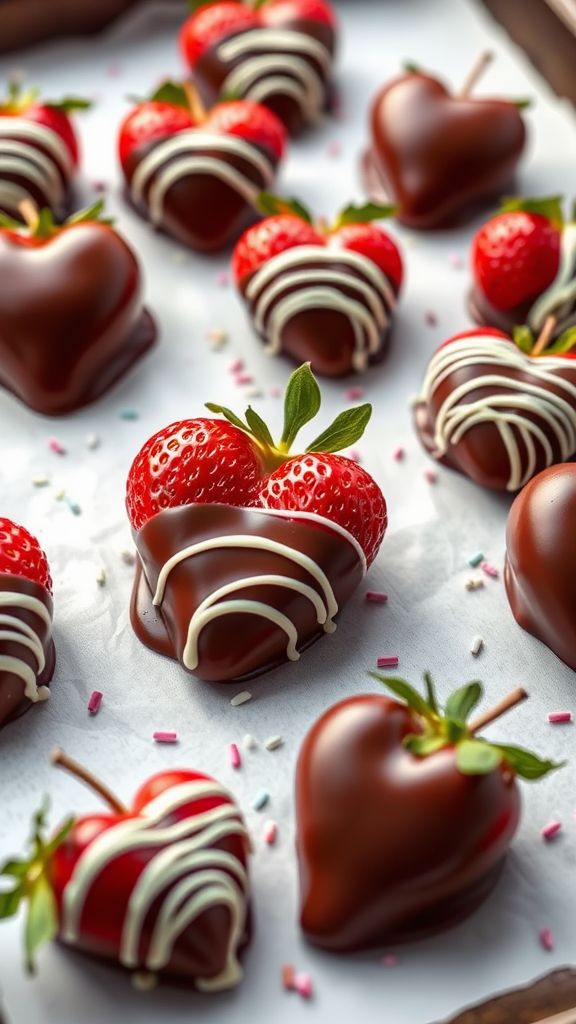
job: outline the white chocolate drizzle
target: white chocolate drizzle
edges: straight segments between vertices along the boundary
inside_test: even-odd
[[[0,672],[6,672],[18,676],[24,683],[24,696],[33,703],[48,699],[51,694],[48,686],[38,686],[38,677],[44,669],[46,664],[43,644],[38,631],[15,615],[2,612],[0,616]],[[33,596],[14,591],[0,591],[0,608],[21,608],[32,613],[42,620],[48,631],[47,641],[51,634],[52,620],[48,610],[41,600]],[[3,653],[4,645],[11,643],[17,644],[33,653],[37,664],[36,672],[23,658]]]
[[[181,783],[166,790],[142,808],[138,817],[128,817],[104,831],[83,851],[63,892],[62,937],[71,944],[79,941],[82,931],[82,914],[92,886],[117,857],[158,847],[158,851],[146,861],[128,899],[118,954],[120,962],[127,968],[160,971],[169,965],[178,938],[202,914],[217,906],[227,907],[230,913],[230,933],[225,967],[217,976],[193,980],[202,991],[217,991],[236,985],[243,975],[236,955],[244,934],[249,886],[247,874],[239,858],[214,846],[222,840],[236,835],[250,842],[238,809],[227,790],[214,780],[200,779]],[[183,808],[208,797],[218,797],[221,802],[210,810],[188,815],[168,826],[161,823]],[[146,953],[141,952],[144,929],[152,906],[161,898],[161,903],[152,926]]]
[[[307,310],[330,309],[341,313],[348,318],[354,334],[355,344],[352,360],[353,368],[359,372],[365,370],[370,356],[378,351],[382,342],[382,335],[389,325],[396,298],[390,281],[378,266],[360,253],[335,246],[307,245],[291,248],[271,258],[254,274],[246,290],[246,298],[250,302],[256,328],[267,338],[266,352],[276,355],[282,348],[282,334],[286,326],[294,317]],[[343,292],[343,287],[357,293],[357,298],[353,298]]]
[[[528,315],[528,322],[530,327],[535,334],[540,333],[548,316],[554,313],[560,322],[573,311],[576,304],[576,224],[570,223],[564,227],[562,234],[561,254],[558,272],[553,282],[540,296],[531,308]]]
[[[332,60],[330,52],[322,43],[302,32],[285,29],[274,30],[266,28],[250,30],[236,35],[220,44],[217,49],[217,58],[224,63],[239,61],[226,77],[221,88],[223,94],[239,95],[257,102],[262,102],[272,95],[283,94],[292,97],[298,104],[304,117],[311,121],[320,118],[325,104],[326,88],[323,76],[328,76]]]
[[[46,205],[54,209],[61,208],[65,200],[68,184],[73,172],[72,158],[67,146],[56,132],[46,126],[21,118],[0,116],[0,205],[18,214],[19,203],[25,200],[34,200],[37,192],[41,196],[40,205]],[[22,181],[16,182],[6,180],[8,176],[17,176]],[[31,193],[30,188],[37,191]]]
[[[538,465],[537,443],[544,457],[546,467],[557,461],[568,461],[576,452],[576,367],[562,357],[544,356],[530,359],[513,344],[497,337],[477,335],[459,339],[439,349],[430,362],[419,401],[429,403],[438,387],[451,375],[463,370],[478,369],[471,379],[451,390],[436,414],[434,428],[435,457],[442,457],[452,445],[456,445],[476,424],[491,423],[497,429],[508,454],[510,471],[507,487],[508,491],[516,491],[532,477]],[[499,394],[487,394],[471,401],[468,396],[485,388],[500,388]],[[557,460],[549,439],[549,433],[555,438],[559,451]],[[526,375],[529,379],[516,379],[502,371]],[[561,373],[572,370],[573,381]],[[560,394],[550,391],[549,386],[560,390]]]
[[[138,164],[131,181],[130,188],[133,201],[137,204],[147,202],[152,223],[159,225],[163,220],[166,197],[169,190],[175,183],[188,176],[203,174],[211,175],[221,180],[249,202],[253,201],[262,189],[271,185],[274,178],[274,165],[256,146],[236,136],[216,133],[204,132],[193,129],[183,131],[158,143]],[[240,158],[249,164],[260,178],[260,184],[256,183],[226,160],[229,155]]]

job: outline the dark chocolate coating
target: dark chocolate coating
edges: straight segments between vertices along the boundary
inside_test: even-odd
[[[3,169],[0,173],[0,181],[7,182],[16,186],[24,191],[39,209],[49,207],[58,221],[65,219],[70,214],[71,198],[71,181],[68,174],[50,149],[46,148],[39,139],[23,139],[17,131],[12,134],[0,134],[0,156],[4,155],[4,142],[21,147],[21,151],[17,154],[12,152],[8,155],[18,157],[21,167],[19,172]],[[49,201],[49,195],[39,183],[37,176],[38,168],[34,161],[30,159],[30,151],[35,151],[42,157],[49,160],[54,173],[59,179],[62,189],[62,201],[56,204]],[[12,218],[24,222],[24,218],[19,210],[2,203],[0,187],[0,211]],[[10,119],[0,113],[0,123],[5,131]],[[40,172],[40,180],[44,180],[44,172]],[[29,170],[34,173],[32,177],[28,174]]]
[[[305,361],[310,361],[313,372],[327,377],[341,377],[352,373],[354,368],[352,360],[356,346],[356,338],[351,320],[345,313],[321,306],[317,309],[306,309],[293,316],[285,325],[282,332],[282,351],[300,366]],[[334,247],[334,260],[330,263],[320,263],[309,257],[293,269],[299,270],[312,269],[343,271],[355,278],[366,283],[369,279],[355,268],[338,260],[338,249]],[[393,310],[384,302],[390,321],[380,333],[380,344],[378,350],[369,356],[368,366],[379,364],[387,353],[392,329]],[[266,329],[269,320],[278,304],[289,295],[297,294],[299,285],[292,285],[282,289],[269,304],[264,324],[265,330],[259,333],[261,340],[266,341],[268,336]],[[240,284],[240,290],[248,306],[250,316],[254,317],[255,307],[263,288],[249,301],[246,296],[246,290],[254,275],[248,275]],[[363,306],[370,313],[369,303],[352,287],[337,285],[338,291]],[[390,280],[390,286],[396,295],[397,290]]]
[[[494,327],[512,335],[515,326],[527,324],[530,311],[537,297],[531,299],[508,310],[500,310],[494,307],[479,288],[475,286],[470,291],[467,305],[470,315],[474,321],[480,325]],[[564,331],[570,327],[576,326],[576,309],[566,315],[562,315],[551,334],[551,339],[555,339]]]
[[[398,220],[412,228],[429,229],[447,226],[470,217],[478,208],[499,198],[508,190],[525,143],[525,128],[520,111],[513,103],[494,99],[471,99],[452,96],[438,79],[422,73],[407,73],[394,79],[383,87],[374,100],[371,116],[371,143],[363,165],[365,188],[376,201],[384,194],[399,207]]]
[[[512,612],[520,625],[542,641],[572,669],[576,671],[576,464],[564,463],[549,468],[530,481],[517,496],[510,510],[506,534],[507,550],[505,570],[506,591]]]
[[[157,333],[154,322],[142,305],[140,271],[136,257],[123,239],[103,224],[88,223],[67,229],[41,247],[17,243],[7,234],[0,233],[0,383],[31,408],[45,415],[60,415],[71,412],[92,402],[112,386],[154,342]]]
[[[194,250],[208,252],[221,250],[239,236],[243,230],[259,219],[259,214],[230,184],[212,174],[206,173],[184,174],[171,185],[166,195],[161,230]],[[194,152],[198,155],[220,158],[247,177],[260,190],[270,188],[261,172],[245,159],[218,146],[218,134],[214,132],[214,145]],[[145,157],[167,138],[162,138],[135,148],[128,160],[125,171],[128,188],[138,166]],[[273,154],[253,144],[254,151],[264,154],[275,170],[279,162]],[[144,218],[149,219],[149,204],[145,201],[136,205],[136,209]],[[143,197],[147,200],[159,172],[155,172],[150,177]],[[161,164],[161,170],[173,163],[176,158],[172,157]]]
[[[456,768],[454,750],[446,749],[425,758],[417,758],[402,745],[404,736],[421,730],[417,719],[407,706],[380,695],[363,695],[344,700],[326,711],[306,736],[299,757],[296,779],[297,848],[300,868],[301,924],[308,940],[333,952],[358,950],[420,938],[454,924],[473,912],[492,890],[520,817],[520,796],[513,775],[504,769],[484,776],[463,776]]]
[[[210,504],[196,504],[164,510],[149,520],[134,536],[144,572],[138,565],[131,603],[131,621],[136,634],[143,643],[160,653],[181,660],[191,619],[199,604],[218,588],[247,577],[275,574],[304,582],[322,596],[321,588],[308,571],[283,555],[255,548],[215,548],[181,562],[170,572],[161,608],[153,608],[152,597],[162,565],[175,553],[192,544],[229,535],[264,537],[291,547],[313,559],[329,578],[340,609],[362,579],[363,569],[355,548],[337,532],[309,521],[268,514],[261,510]],[[199,663],[193,674],[203,680],[230,682],[262,673],[286,661],[287,637],[283,629],[257,614],[236,612],[216,617],[201,630],[198,647]],[[312,602],[300,593],[277,585],[263,585],[240,588],[223,600],[249,600],[267,603],[286,615],[297,628],[299,651],[324,634]]]
[[[223,37],[215,44],[207,48],[200,57],[191,72],[191,77],[198,90],[205,105],[210,108],[222,98],[221,91],[225,80],[232,70],[257,53],[261,55],[263,50],[251,50],[233,60],[223,61],[218,57],[218,49],[225,41],[240,36],[245,33],[234,33]],[[306,125],[306,119],[299,104],[295,98],[285,93],[269,93],[261,102],[275,113],[293,135],[300,133]],[[335,31],[327,23],[305,19],[292,19],[281,24],[275,24],[271,30],[283,29],[300,32],[321,43],[334,56],[336,45]],[[313,56],[302,52],[301,58],[314,69],[323,81],[325,92],[325,110],[329,108],[332,97],[332,86],[330,80],[326,78],[324,68]],[[295,51],[274,48],[273,53],[292,53]],[[293,77],[283,68],[282,76]],[[267,77],[265,72],[260,78]]]
[[[25,684],[21,677],[0,668],[0,728],[15,719],[35,705],[24,695]],[[46,661],[45,668],[38,677],[38,686],[48,685],[53,677],[56,657],[53,640],[44,620],[30,610],[14,606],[1,606],[0,610],[1,614],[14,616],[32,628],[38,635],[44,650]],[[52,617],[53,613],[53,601],[47,590],[38,584],[21,577],[0,573],[0,592],[12,591],[39,599]],[[0,655],[19,658],[27,664],[36,674],[38,666],[34,653],[27,647],[15,641],[0,639]],[[0,628],[9,629],[8,625]]]
[[[573,1022],[576,1022],[576,970],[566,967],[552,972],[538,979],[530,985],[495,996],[483,1003],[465,1010],[443,1024],[539,1024],[551,1017],[569,1010],[574,1010]]]

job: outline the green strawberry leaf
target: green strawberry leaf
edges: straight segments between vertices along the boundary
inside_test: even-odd
[[[495,770],[503,760],[503,752],[492,745],[481,740],[473,739],[464,739],[456,747],[456,761],[459,771],[465,775],[482,775],[489,774]]]
[[[22,222],[15,219],[9,216],[2,212],[0,212],[0,228],[3,228],[11,230],[21,230],[23,226]]]
[[[519,349],[526,354],[530,354],[535,343],[535,339],[533,333],[527,325],[516,325],[513,330],[513,340]]]
[[[483,694],[483,688],[481,683],[477,681],[472,681],[457,690],[451,694],[445,706],[445,715],[450,719],[462,724],[466,723],[471,713],[476,707],[482,698]]]
[[[218,100],[219,103],[234,102],[245,99],[241,89],[238,88],[234,89],[228,88],[223,90],[219,93]]]
[[[77,212],[67,219],[65,223],[67,226],[90,222],[96,222],[107,225],[111,225],[115,222],[113,218],[103,218],[101,215],[104,209],[105,204],[105,200],[101,198],[88,207]]]
[[[74,96],[67,96],[57,101],[48,100],[43,102],[43,106],[68,114],[78,111],[87,110],[93,106],[93,101],[86,98]]]
[[[422,72],[422,68],[414,62],[410,61],[404,61],[402,64],[402,68],[406,73],[417,74]]]
[[[552,345],[548,346],[542,354],[544,355],[555,354],[563,354],[572,351],[576,346],[576,327],[570,327],[563,332],[554,342]]]
[[[313,452],[335,453],[356,443],[362,436],[372,414],[372,405],[367,403],[360,406],[347,410],[338,415],[331,425],[322,432],[306,449],[306,453]]]
[[[499,751],[516,774],[527,781],[536,781],[551,772],[564,767],[567,762],[554,762],[550,760],[542,759],[537,755],[523,748],[509,745],[493,744],[492,746]]]
[[[38,211],[38,219],[33,233],[34,237],[41,238],[49,238],[56,231],[56,226],[52,212],[49,208],[44,208]]]
[[[434,717],[431,709],[424,698],[410,683],[403,679],[394,677],[386,677],[374,672],[369,672],[370,676],[390,690],[406,704],[418,714],[428,720]]]
[[[24,885],[20,884],[14,889],[7,892],[0,892],[0,920],[9,918],[16,915],[19,909],[21,901],[24,897]]]
[[[205,407],[212,412],[223,415],[228,421],[246,433],[246,432],[250,432],[246,424],[232,411],[226,407],[213,403],[205,403]]]
[[[44,844],[44,853],[45,857],[50,857],[62,844],[68,837],[75,823],[75,818],[71,816],[65,820],[62,826],[55,833],[51,840]]]
[[[500,213],[507,212],[523,211],[542,215],[559,228],[563,226],[564,220],[562,205],[563,197],[559,195],[539,198],[513,197],[505,197],[499,211]]]
[[[186,5],[191,12],[193,13],[200,9],[204,7],[213,6],[214,3],[218,2],[218,0],[186,0]]]
[[[153,101],[163,102],[189,109],[189,102],[187,94],[182,83],[172,80],[166,80],[150,95],[149,99]]]
[[[268,191],[261,191],[257,196],[254,204],[256,209],[265,216],[269,216],[281,214],[291,214],[305,221],[312,225],[312,217],[308,209],[295,198],[288,198],[280,197]]]
[[[13,878],[21,879],[25,877],[29,869],[29,862],[21,859],[12,859],[5,862],[0,868],[0,876],[5,876]]]
[[[410,734],[404,738],[403,745],[416,756],[425,757],[436,752],[444,747],[446,744],[445,738],[441,735],[424,735]]]
[[[284,425],[280,443],[283,449],[289,451],[300,429],[317,415],[321,404],[321,395],[319,386],[311,370],[310,363],[305,363],[292,373],[287,385],[284,402]]]
[[[8,82],[7,90],[8,102],[0,101],[0,109],[18,110],[22,110],[36,101],[39,95],[39,90],[34,87],[30,87],[24,88],[23,84],[16,78],[12,78]]]
[[[247,422],[253,436],[265,446],[270,447],[274,447],[274,441],[267,425],[263,419],[249,406],[245,414]]]
[[[436,693],[435,685],[430,672],[426,670],[423,675],[425,685],[427,700],[430,707],[433,712],[438,715],[440,714],[440,709]]]
[[[515,106],[520,110],[528,109],[532,107],[534,103],[533,99],[529,98],[520,98],[512,101],[514,106]]]
[[[368,202],[359,206],[352,204],[345,207],[336,218],[335,229],[352,224],[369,223],[377,220],[386,219],[395,215],[397,211],[398,207],[391,204],[380,204]]]
[[[27,971],[31,974],[35,974],[35,957],[40,947],[56,936],[58,925],[57,906],[53,891],[45,874],[41,873],[34,882],[30,891],[24,938]]]

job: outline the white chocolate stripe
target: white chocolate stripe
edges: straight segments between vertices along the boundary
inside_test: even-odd
[[[254,83],[245,93],[245,97],[256,103],[264,104],[271,95],[278,95],[291,96],[301,108],[305,110],[307,97],[305,88],[296,80],[285,75],[269,75]],[[308,114],[308,120],[314,120],[314,114]]]
[[[285,29],[274,30],[267,28],[247,31],[230,38],[219,45],[217,53],[219,59],[223,61],[231,61],[253,50],[263,50],[267,52],[278,50],[285,50],[298,52],[309,55],[320,63],[327,72],[330,68],[332,58],[329,50],[319,41],[304,33],[293,30]]]
[[[280,273],[293,268],[300,269],[304,263],[337,263],[346,264],[362,273],[382,294],[388,308],[393,309],[397,301],[392,287],[387,277],[373,261],[355,251],[334,245],[303,245],[290,248],[268,260],[256,272],[251,279],[246,290],[246,297],[250,300],[254,300],[261,289]]]
[[[437,457],[445,454],[451,444],[457,444],[472,427],[479,423],[491,422],[498,429],[509,458],[510,470],[507,489],[516,491],[529,480],[538,466],[534,438],[541,444],[546,467],[554,462],[554,452],[546,434],[534,419],[539,419],[550,428],[559,448],[561,461],[569,460],[576,450],[576,385],[561,373],[572,368],[565,359],[553,356],[530,359],[511,344],[493,336],[473,336],[453,342],[439,350],[431,361],[423,386],[421,401],[428,403],[437,389],[452,373],[478,367],[478,374],[452,390],[443,402],[436,416],[434,435]],[[466,402],[468,396],[485,388],[504,389],[504,394],[488,395]],[[528,375],[532,380],[518,380],[497,372],[500,367]],[[526,463],[524,467],[519,444],[519,438],[526,448]],[[546,384],[564,392],[566,397],[546,388]]]
[[[23,187],[12,182],[0,180],[0,208],[6,209],[15,213],[19,212],[20,203],[26,200],[32,200],[32,195]]]
[[[368,304],[379,328],[384,329],[389,321],[386,310],[376,291],[367,283],[352,275],[339,271],[322,268],[307,268],[282,275],[264,291],[257,301],[255,308],[255,326],[259,331],[263,331],[268,310],[274,299],[286,289],[299,286],[308,283],[340,285],[342,288],[347,287],[360,293]]]
[[[292,519],[313,522],[338,534],[350,544],[354,549],[361,564],[363,576],[366,572],[367,568],[366,558],[363,548],[354,536],[345,528],[338,523],[318,514],[310,512],[264,508],[258,508],[257,513],[282,518],[289,522]]]
[[[26,180],[27,184],[36,185],[43,197],[43,201],[53,206],[62,200],[63,193],[60,183],[55,187],[52,178],[30,160],[10,155],[4,155],[0,148],[0,178],[4,175],[16,175]]]
[[[38,633],[31,626],[14,615],[2,613],[0,617],[0,625],[10,627],[6,629],[0,629],[0,671],[17,675],[24,683],[24,696],[34,703],[48,699],[51,690],[46,686],[38,686],[38,677],[45,667],[45,659],[44,648]],[[0,591],[0,607],[21,607],[39,616],[51,631],[51,618],[48,611],[39,599],[18,592]],[[3,653],[3,642],[19,644],[32,652],[36,659],[38,667],[36,673],[28,663],[21,658]]]
[[[534,333],[538,334],[544,325],[545,319],[554,312],[561,323],[564,316],[568,316],[576,302],[576,224],[570,223],[564,226],[562,235],[560,264],[556,277],[550,286],[540,296],[531,308],[528,315],[528,323]]]
[[[0,116],[0,138],[22,138],[33,144],[35,143],[48,151],[60,167],[65,177],[71,177],[74,169],[72,157],[68,148],[62,139],[56,132],[44,125],[22,118]]]
[[[320,115],[324,106],[325,88],[322,78],[311,64],[305,58],[279,53],[248,57],[229,72],[221,87],[222,94],[242,95],[246,98],[256,99],[255,91],[258,87],[258,83],[264,82],[272,76],[296,82],[300,88],[300,103],[303,113],[309,118],[314,118]]]
[[[223,181],[239,194],[248,202],[253,202],[256,198],[261,189],[235,168],[223,161],[216,158],[198,156],[194,157],[184,157],[168,165],[159,175],[151,187],[149,197],[150,218],[153,224],[160,224],[163,218],[165,198],[171,186],[186,176],[204,174],[213,176]]]

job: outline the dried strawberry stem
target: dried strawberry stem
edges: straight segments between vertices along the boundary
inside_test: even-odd
[[[18,205],[19,211],[29,229],[34,232],[38,223],[38,209],[34,202],[30,199],[23,199]]]
[[[470,733],[473,734],[483,729],[528,698],[528,694],[523,688],[519,687],[505,697],[493,707],[473,720],[469,727]]]
[[[531,356],[537,356],[543,353],[547,347],[551,339],[552,334],[556,326],[557,320],[556,316],[554,314],[550,314],[547,318],[539,335],[530,353]]]
[[[478,57],[468,74],[458,94],[459,98],[464,98],[468,97],[487,68],[493,59],[494,55],[491,51],[483,51]]]
[[[206,109],[200,97],[197,87],[191,81],[184,81],[182,85],[188,104],[191,116],[196,123],[203,123],[206,119]]]
[[[51,760],[54,765],[62,768],[93,789],[116,814],[123,815],[128,814],[129,810],[116,796],[109,788],[79,763],[67,755],[61,749],[55,749],[51,755]]]

